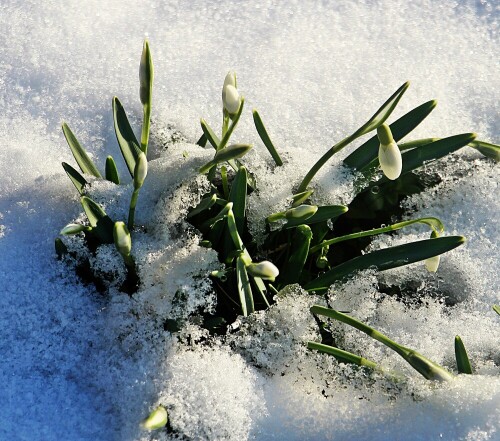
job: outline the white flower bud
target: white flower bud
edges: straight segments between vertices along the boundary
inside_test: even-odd
[[[378,156],[380,165],[383,172],[386,177],[391,180],[395,180],[400,176],[402,169],[402,158],[401,153],[396,143],[393,138],[392,134],[388,125],[383,124],[377,128],[377,133],[380,143]]]
[[[146,156],[144,152],[140,152],[137,159],[135,168],[134,173],[134,188],[139,189],[143,184],[147,175],[148,169],[148,165]]]
[[[259,277],[265,280],[275,281],[273,280],[279,275],[279,271],[277,267],[272,263],[268,261],[263,261],[259,263],[253,263],[249,264],[246,268],[249,274],[255,277]]]
[[[224,81],[223,88],[223,93],[224,95],[224,90],[227,85],[230,85],[236,88],[237,87],[236,76],[235,72],[233,71],[229,71],[226,76]]]
[[[437,272],[439,266],[440,260],[440,255],[439,255],[432,257],[425,260],[425,265],[426,269],[430,272]]]
[[[313,216],[317,211],[318,207],[314,205],[300,205],[300,206],[290,209],[285,212],[285,217],[288,219],[300,219],[305,220]]]
[[[131,252],[132,245],[131,241],[131,237],[128,229],[124,222],[119,221],[114,224],[113,232],[114,242],[117,249],[122,256],[129,256]]]
[[[149,430],[153,430],[163,428],[167,424],[168,420],[168,415],[166,409],[160,405],[142,422],[141,426],[145,429]]]
[[[229,84],[224,87],[223,92],[223,106],[231,116],[237,113],[240,107],[241,103],[241,98],[238,91],[235,87]]]
[[[72,235],[77,234],[83,231],[89,231],[90,229],[89,227],[79,224],[71,223],[67,225],[60,231],[61,236],[62,235]]]

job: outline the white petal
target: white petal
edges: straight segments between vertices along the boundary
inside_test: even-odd
[[[402,158],[401,153],[396,143],[395,142],[387,145],[380,145],[379,150],[379,160],[381,168],[384,174],[388,179],[393,180],[397,179],[400,176],[402,168]]]
[[[224,87],[223,98],[223,103],[225,108],[229,114],[235,114],[238,112],[240,105],[240,97],[238,92],[236,88],[232,85],[228,85]]]

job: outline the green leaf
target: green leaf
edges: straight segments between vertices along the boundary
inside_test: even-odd
[[[403,153],[402,156],[402,170],[401,174],[407,173],[421,166],[425,163],[439,159],[465,146],[474,140],[477,134],[472,133],[466,133],[445,138],[439,140],[413,149]],[[386,182],[388,179],[384,177],[380,180]]]
[[[493,305],[493,307],[492,307],[495,312],[499,315],[500,315],[500,305]]]
[[[205,134],[203,133],[196,143],[198,145],[202,147],[205,147],[208,139],[207,138]]]
[[[482,141],[474,140],[469,145],[476,149],[480,152],[485,156],[491,158],[497,162],[500,162],[500,146]]]
[[[277,166],[282,166],[283,163],[270,138],[260,116],[257,110],[255,108],[253,111],[253,117],[255,126],[260,137],[266,147],[273,158]]]
[[[84,194],[84,188],[88,183],[85,179],[80,173],[67,163],[63,162],[62,165],[66,173],[80,194]]]
[[[472,369],[469,358],[466,351],[465,347],[459,335],[455,336],[455,352],[457,367],[458,372],[464,374],[472,374]]]
[[[207,122],[203,119],[201,119],[200,122],[203,133],[206,138],[217,152],[218,148],[219,149],[220,140],[219,139]]]
[[[315,214],[305,220],[297,219],[288,219],[287,223],[284,226],[284,228],[291,228],[300,225],[304,224],[309,225],[320,222],[335,218],[347,212],[348,208],[342,205],[335,205],[333,206],[327,206],[319,207]]]
[[[187,217],[188,219],[210,208],[216,203],[217,199],[217,195],[215,193],[210,196],[202,199],[199,204],[188,213]]]
[[[405,92],[408,88],[410,84],[409,82],[406,82],[387,100],[367,122],[361,127],[357,130],[353,136],[358,137],[371,131],[375,129],[379,126],[385,122],[395,108]]]
[[[232,208],[234,215],[236,224],[239,235],[243,238],[244,230],[244,226],[246,210],[247,186],[247,171],[245,167],[241,166],[236,174],[232,183],[228,201],[234,203]]]
[[[114,183],[119,186],[120,182],[120,181],[116,164],[112,156],[108,156],[106,160],[105,171],[105,175],[107,180]]]
[[[89,222],[94,229],[93,231],[103,243],[114,243],[113,228],[114,230],[114,223],[111,219],[99,205],[87,196],[82,196],[80,200],[89,221]]]
[[[359,366],[363,366],[375,369],[379,371],[382,370],[374,362],[367,359],[346,351],[342,350],[338,348],[311,341],[307,341],[307,348],[331,355],[332,355],[339,361],[345,363],[354,364]]]
[[[103,178],[95,165],[89,157],[86,152],[80,144],[67,124],[63,122],[62,128],[64,135],[75,159],[83,173],[92,175],[98,178]]]
[[[56,238],[54,243],[56,255],[57,255],[58,259],[62,259],[67,253],[68,255],[68,248],[60,238]]]
[[[397,120],[389,126],[391,130],[394,140],[397,142],[409,133],[423,121],[432,111],[437,106],[437,101],[433,100],[421,105],[415,108]],[[375,135],[359,147],[343,160],[345,164],[354,169],[361,170],[377,157],[378,160],[378,151],[380,143],[377,136]]]
[[[254,304],[252,291],[250,283],[245,264],[241,256],[237,258],[236,264],[237,284],[240,299],[240,303],[242,308],[242,312],[244,316],[248,316],[250,313],[254,312]]]
[[[139,146],[139,143],[131,127],[123,107],[118,98],[114,96],[113,101],[113,113],[115,133],[121,151],[131,177],[133,177],[137,158],[141,150]]]
[[[154,71],[151,54],[149,46],[149,42],[145,40],[142,51],[139,71],[140,89],[140,98],[141,102],[144,106],[148,105],[151,106]]]
[[[381,271],[406,265],[426,259],[449,251],[464,243],[465,239],[463,236],[450,236],[433,239],[423,240],[371,252],[347,261],[335,267],[304,286],[307,291],[325,292],[335,281],[351,276],[358,271],[370,268],[374,268]]]
[[[312,238],[312,232],[310,227],[306,225],[299,225],[296,229],[291,244],[290,255],[283,269],[280,273],[281,274],[280,281],[282,286],[299,282],[301,274],[308,256],[309,249]]]
[[[292,203],[292,208],[295,208],[301,205],[306,202],[309,197],[314,193],[314,190],[309,190],[293,195],[292,198],[293,202]]]

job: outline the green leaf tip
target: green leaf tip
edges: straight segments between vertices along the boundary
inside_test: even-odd
[[[470,361],[463,342],[458,334],[455,338],[455,352],[457,367],[458,372],[464,374],[472,374],[472,369]]]
[[[139,73],[140,85],[140,100],[143,105],[150,105],[151,101],[152,83],[153,83],[154,71],[152,59],[148,40],[145,40],[144,42],[140,65]]]
[[[165,408],[160,405],[144,420],[142,421],[141,426],[143,428],[150,431],[160,429],[166,426],[168,419],[168,414]]]
[[[95,165],[77,139],[67,124],[63,121],[62,128],[65,137],[74,157],[80,168],[83,173],[86,174],[92,175],[98,178],[102,178],[101,174]]]
[[[500,305],[493,305],[492,309],[499,315],[500,315]]]

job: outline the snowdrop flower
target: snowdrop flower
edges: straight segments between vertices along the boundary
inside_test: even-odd
[[[381,168],[384,174],[388,179],[393,180],[397,179],[400,175],[402,170],[402,158],[401,153],[396,143],[393,138],[389,125],[383,124],[377,128],[377,133],[380,143],[378,156]]]
[[[134,188],[137,189],[141,188],[144,182],[147,175],[148,169],[148,165],[146,156],[144,152],[140,152],[138,156],[134,172]]]
[[[247,267],[248,273],[255,277],[259,277],[266,280],[274,281],[277,276],[279,275],[279,271],[277,267],[272,263],[268,261],[263,261],[259,263],[250,263]]]
[[[240,107],[241,103],[241,98],[237,89],[233,86],[229,84],[224,88],[223,93],[223,103],[224,107],[229,114],[230,115],[235,115],[238,111]]]
[[[124,222],[119,221],[114,223],[113,234],[115,245],[120,254],[125,257],[130,256],[132,244],[131,243],[131,237],[128,229]]]

